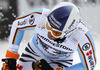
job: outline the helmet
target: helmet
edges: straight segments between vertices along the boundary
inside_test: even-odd
[[[58,4],[50,11],[50,12],[47,17],[47,21],[48,21],[46,24],[46,26],[47,30],[51,32],[51,33],[54,37],[59,38],[65,36],[67,36],[67,34],[75,30],[78,23],[77,21],[79,21],[80,17],[79,9],[73,4],[69,2],[62,2]]]

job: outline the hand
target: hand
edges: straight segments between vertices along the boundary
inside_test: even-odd
[[[2,70],[17,70],[16,65],[16,59],[10,58],[5,58],[7,59],[2,59],[3,62],[6,62],[4,63],[3,64]]]
[[[45,61],[47,60],[42,59],[36,62],[33,62],[32,64],[33,70],[55,70]]]

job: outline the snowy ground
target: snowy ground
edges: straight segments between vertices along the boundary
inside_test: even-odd
[[[95,66],[95,70],[99,70],[100,66],[99,68],[100,64],[99,61],[100,63],[100,54],[99,56],[100,50],[99,52],[100,48],[99,45],[100,47],[100,37],[99,39],[100,35],[100,6],[98,5],[85,5],[87,6],[82,6],[80,7],[83,20],[84,21],[86,26],[88,27],[94,38],[96,49],[97,63],[96,68]],[[2,41],[0,41],[0,60],[3,58],[4,58],[8,45],[8,41],[4,40]],[[29,40],[29,39],[31,35],[29,36],[26,34],[32,33],[30,32],[28,33],[26,32],[25,36],[22,42],[20,47],[19,52],[20,53],[24,50],[23,47],[24,49],[26,45]],[[74,64],[77,64],[75,63],[80,62],[79,55],[78,57],[77,51],[74,56],[75,56],[74,59]],[[2,66],[2,62],[0,61],[0,69]],[[28,38],[26,37],[28,36]]]

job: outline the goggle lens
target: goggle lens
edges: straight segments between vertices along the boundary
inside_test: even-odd
[[[60,37],[62,34],[62,32],[54,30],[54,29],[50,27],[49,23],[47,21],[46,26],[47,30],[51,32],[54,37]]]

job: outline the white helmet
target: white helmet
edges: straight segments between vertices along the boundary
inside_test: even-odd
[[[62,2],[58,4],[52,9],[47,17],[48,22],[50,26],[51,26],[53,30],[56,30],[63,33],[59,36],[52,35],[59,38],[60,37],[62,37],[75,30],[79,20],[80,20],[80,13],[78,8],[73,4],[69,2]]]

